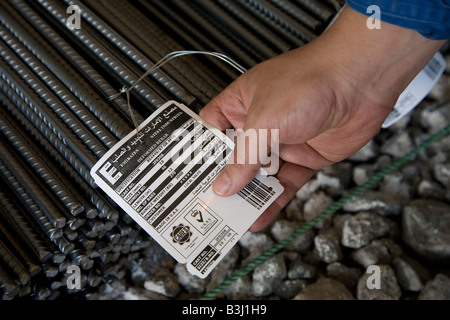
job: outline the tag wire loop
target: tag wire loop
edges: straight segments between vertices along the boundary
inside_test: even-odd
[[[224,54],[216,52],[203,51],[187,50],[183,50],[181,51],[175,51],[168,54],[161,59],[150,68],[136,81],[129,87],[123,86],[119,92],[110,96],[108,100],[113,100],[117,98],[124,93],[126,94],[127,104],[132,120],[137,132],[138,132],[138,125],[134,115],[133,110],[130,103],[130,92],[135,86],[152,72],[158,69],[168,62],[172,59],[178,57],[186,55],[192,55],[196,54],[207,55],[215,57],[229,64],[241,73],[248,71],[238,63],[229,57]]]

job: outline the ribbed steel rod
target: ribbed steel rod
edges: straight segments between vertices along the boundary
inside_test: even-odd
[[[104,117],[110,117],[113,115],[111,108],[100,99],[93,100],[93,91],[85,79],[80,78],[77,72],[67,63],[62,59],[52,47],[48,46],[42,47],[45,42],[41,35],[46,36],[48,40],[52,40],[52,42],[61,53],[65,53],[66,57],[74,59],[73,65],[91,76],[93,84],[102,80],[95,72],[93,68],[87,69],[86,62],[75,58],[80,56],[37,15],[22,1],[13,1],[16,8],[26,16],[26,20],[5,3],[3,5],[8,8],[11,15],[4,15],[3,20],[11,27],[10,31],[14,33],[31,52],[48,68],[74,93],[80,93],[77,97],[84,103],[90,111],[97,111],[96,115],[100,120]],[[116,116],[113,122],[122,125],[126,125],[125,122]],[[37,33],[27,22],[31,22],[41,33]],[[102,106],[101,111],[95,108],[100,104]],[[75,86],[79,90],[74,90]],[[114,132],[114,126],[111,131]]]
[[[120,51],[122,56],[127,57],[137,65],[141,67],[140,73],[144,72],[155,64],[163,56],[155,56],[153,47],[148,58],[144,55],[124,37],[121,34],[136,36],[136,31],[121,23],[122,11],[117,15],[114,11],[121,3],[114,3],[110,2],[106,5],[97,5],[93,2],[89,3],[91,7],[96,8],[100,7],[100,11],[113,15],[115,22],[108,24],[86,6],[74,1],[65,1],[68,5],[72,4],[76,4],[80,6],[82,15],[93,28],[112,45]],[[153,85],[157,84],[162,86],[175,97],[187,104],[192,103],[195,98],[185,89],[178,83],[162,70],[156,70],[151,75],[156,81]],[[119,26],[124,28],[119,30],[112,29]],[[156,61],[150,61],[149,58],[154,60]]]
[[[51,254],[50,250],[46,244],[39,235],[39,233],[36,233],[34,229],[28,221],[24,218],[19,210],[11,201],[4,192],[0,191],[0,214],[3,220],[7,221],[8,226],[16,232],[19,236],[28,246],[32,251],[38,258],[40,262],[44,262],[48,260]]]
[[[88,252],[89,252],[95,247],[96,241],[93,239],[91,239],[87,238],[85,234],[81,232],[78,235],[77,240],[80,245]]]
[[[88,275],[88,284],[92,287],[96,287],[101,284],[102,278],[99,274],[98,270],[96,268],[95,270],[91,270]]]
[[[71,150],[64,144],[62,140],[58,138],[56,134],[47,127],[42,121],[25,103],[18,95],[9,88],[4,87],[10,95],[9,99],[4,93],[0,91],[0,100],[3,105],[26,130],[31,133],[31,135],[37,139],[46,152],[47,152],[60,163],[66,163],[63,161],[58,161],[64,158],[70,165],[62,166],[72,172],[75,170],[84,180],[92,186],[95,186],[94,180],[90,175],[89,168],[87,168]],[[76,179],[76,175],[70,175],[71,179]],[[57,155],[59,151],[60,156]]]
[[[39,39],[43,37],[59,51],[71,64],[67,63],[61,59],[54,63],[53,60],[44,59],[39,51],[34,51],[34,46],[28,46],[27,48],[46,65],[71,92],[118,138],[122,138],[132,130],[131,123],[131,117],[126,101],[123,97],[119,97],[108,103],[104,100],[118,92],[117,88],[113,88],[109,82],[71,46],[57,33],[33,10],[23,0],[12,0],[12,5],[39,31],[39,35],[32,29],[27,28],[27,32],[22,37],[29,35]],[[129,121],[127,122],[114,111],[111,104],[115,106]],[[52,56],[57,57],[57,55],[52,48],[48,47],[46,49]],[[139,114],[135,114],[137,122],[140,123],[144,120]],[[93,90],[92,85],[102,93],[104,97],[101,97]],[[71,67],[74,66],[82,73],[85,78],[83,78]],[[20,15],[16,15],[15,20],[25,23]]]
[[[271,3],[275,5],[283,11],[289,14],[293,18],[314,31],[319,29],[322,25],[321,21],[318,20],[300,8],[294,5],[287,1],[277,0],[270,0]]]
[[[117,228],[120,232],[121,237],[125,237],[127,236],[131,233],[132,229],[129,224],[124,223],[122,220],[117,224]]]
[[[0,143],[0,158],[24,189],[38,206],[42,212],[46,215],[47,219],[50,221],[54,228],[62,228],[66,224],[66,220],[62,215],[54,203],[40,187],[38,183],[29,171],[13,153],[9,149],[4,143]]]
[[[217,24],[221,26],[220,29],[225,33],[239,38],[247,46],[252,48],[260,54],[263,60],[273,57],[278,54],[270,46],[265,43],[243,25],[242,25],[240,21],[223,10],[221,8],[218,4],[208,0],[195,0],[194,3],[203,10],[205,16],[207,16],[210,20],[214,20]]]
[[[183,13],[183,18],[188,18],[193,25],[196,25],[201,28],[204,32],[217,41],[223,43],[227,48],[229,53],[236,57],[238,62],[244,65],[248,69],[251,67],[264,60],[264,57],[237,38],[229,34],[227,34],[225,30],[221,30],[204,16],[200,15],[200,13],[192,7],[190,3],[178,1],[169,1],[171,7],[176,8]],[[228,37],[231,36],[231,39]]]
[[[76,116],[83,124],[90,131],[108,148],[112,147],[118,140],[108,131],[107,131],[94,115],[87,111],[85,107],[81,105],[75,97],[65,88],[47,68],[24,47],[21,43],[2,27],[0,27],[0,36],[6,44],[10,46],[21,59],[26,62],[29,69],[14,55],[10,49],[3,47],[0,53],[4,60],[8,62],[10,66],[14,65],[19,73],[35,91],[39,91],[56,101],[56,98],[47,93],[38,79],[32,76],[31,69],[47,87],[73,112],[73,114],[60,108],[57,111],[60,117],[74,118]],[[70,121],[66,120],[66,123],[71,127]]]
[[[90,198],[92,198],[92,202],[95,204],[99,211],[99,217],[107,219],[109,221],[113,221],[116,223],[119,218],[119,212],[117,208],[115,206],[110,199],[105,197],[100,191],[95,190],[95,195]]]
[[[302,6],[320,18],[322,21],[327,22],[332,18],[333,13],[327,6],[323,4],[319,1],[309,0],[292,0]]]
[[[84,251],[80,249],[73,249],[69,254],[69,255],[72,259],[72,263],[75,265],[82,266],[80,265],[87,264],[88,257],[85,255],[85,251]]]
[[[2,264],[0,264],[0,289],[2,289],[7,297],[11,299],[15,297],[19,292],[20,284],[16,279],[13,279],[11,275],[2,266]]]
[[[258,11],[280,26],[285,30],[306,42],[310,42],[317,37],[314,33],[276,8],[274,5],[265,0],[243,0],[247,4]]]
[[[119,0],[117,3],[120,7],[123,16],[122,20],[124,25],[128,25],[128,21],[133,21],[134,26],[131,30],[139,34],[143,42],[147,44],[145,48],[153,48],[158,53],[154,60],[160,59],[163,56],[172,51],[185,50],[186,48],[181,46],[174,40],[170,34],[157,25],[142,12],[142,8],[135,7],[135,3],[128,4]],[[187,58],[173,61],[166,66],[177,71],[180,77],[173,78],[190,93],[190,87],[184,85],[185,81],[191,82],[193,86],[197,87],[205,94],[208,99],[212,98],[225,87],[227,83],[222,79],[211,72],[211,70],[206,70],[204,63],[192,57],[192,59]],[[133,15],[139,17],[139,19],[133,19]]]
[[[97,1],[89,1],[90,6],[105,17],[109,25],[100,20],[92,11],[82,9],[82,13],[89,22],[103,35],[134,62],[141,67],[143,72],[152,67],[154,64],[171,51],[164,47],[164,43],[154,38],[159,29],[149,21],[144,20],[139,11],[132,12],[133,7],[132,3],[120,1],[110,2],[106,5]],[[161,70],[157,70],[150,75],[158,82],[162,84],[175,98],[189,106],[196,97],[204,103],[208,101],[219,92],[213,86],[213,81],[208,82],[198,75],[199,69],[190,69],[184,64],[182,60],[174,60],[168,64]],[[170,41],[170,37],[166,36],[163,42]],[[68,4],[74,1],[66,1]],[[130,42],[135,42],[133,46]],[[113,26],[116,30],[112,29]]]
[[[0,56],[22,79],[29,86],[51,111],[53,111],[63,123],[67,125],[78,138],[99,158],[103,156],[107,152],[107,148],[88,130],[60,100],[56,98],[52,92],[14,55],[5,47],[3,42],[0,42]],[[57,120],[51,114],[47,108],[41,107],[39,109],[41,113],[45,113],[45,118],[56,124]],[[3,37],[4,33],[4,29],[0,25],[0,37]]]
[[[76,235],[76,230],[83,226],[85,224],[86,220],[86,219],[79,216],[75,217],[76,216],[71,215],[66,211],[62,211],[63,216],[66,218],[66,227],[65,231],[70,229],[72,234],[73,234],[73,237],[76,238],[75,233]]]
[[[256,34],[267,43],[268,43],[279,53],[287,52],[293,47],[277,35],[269,28],[263,23],[254,16],[247,11],[242,9],[236,2],[227,0],[215,0],[220,6],[234,16],[249,29]]]
[[[55,277],[58,273],[58,268],[50,263],[46,263],[42,265],[42,269],[44,273],[47,278],[51,278]]]
[[[90,25],[85,24],[84,28],[76,29],[71,31],[71,35],[74,36],[88,53],[111,71],[122,81],[124,85],[129,86],[135,82],[140,75],[138,76],[130,72],[127,67],[100,44],[93,36],[94,33],[91,29]],[[142,83],[135,85],[133,92],[136,92],[141,99],[146,103],[144,107],[155,109],[162,105],[165,101],[155,94],[152,90]],[[38,0],[39,4],[66,30],[67,30],[65,23],[66,23],[67,16],[65,12],[65,8],[61,4],[44,0]]]
[[[107,58],[101,55],[97,55],[96,52],[86,52],[86,54],[96,60],[99,66],[108,78],[123,86],[124,82],[120,75],[118,74],[117,69],[111,68],[109,66],[121,66],[123,70],[133,77],[140,78],[144,72],[140,67],[135,64],[130,62],[127,56],[118,48],[94,28],[87,24],[85,30],[92,41],[95,41],[97,45],[110,55]],[[151,77],[146,77],[139,82],[141,89],[140,93],[136,91],[132,90],[134,100],[132,105],[136,105],[136,111],[139,111],[145,118],[164,102],[173,98],[173,96],[163,87]],[[111,59],[114,59],[114,64],[111,64]],[[151,92],[151,96],[147,94]]]
[[[84,211],[87,218],[96,217],[97,213],[95,210],[78,188],[76,188],[74,182],[80,180],[81,178],[59,153],[51,147],[47,140],[19,113],[18,118],[23,122],[19,122],[5,110],[1,109],[0,113],[6,121],[2,121],[9,124],[9,131],[14,132],[7,136],[8,138],[25,157],[32,167],[36,167],[36,172],[45,169],[41,177],[55,193],[66,206],[71,215],[75,216]],[[83,192],[88,193],[89,191],[85,189],[91,186],[84,184]],[[75,222],[71,216],[71,224],[79,225],[80,222]],[[62,172],[64,167],[73,173]],[[38,164],[36,164],[31,160],[37,158]],[[24,130],[24,126],[29,129],[29,134]],[[75,178],[70,181],[67,176],[72,176]],[[50,176],[49,180],[45,176]],[[54,162],[53,166],[49,165]],[[16,140],[15,144],[12,140]]]
[[[69,221],[68,221],[66,226],[63,228],[63,232],[64,236],[66,236],[68,240],[72,241],[76,240],[77,236],[78,236],[78,232],[76,230],[72,230],[69,226]],[[75,218],[73,217],[72,217],[73,219]]]
[[[58,239],[57,239],[53,242],[57,245],[61,252],[67,255],[75,249],[75,244],[67,239],[64,235]]]
[[[34,276],[40,272],[41,268],[38,261],[36,256],[34,256],[30,250],[30,248],[20,241],[20,237],[8,227],[4,220],[0,218],[0,230],[2,237],[5,241],[4,243],[10,248],[10,251],[19,256],[22,261],[26,264],[27,270],[30,276]]]
[[[299,35],[291,32],[286,27],[278,17],[274,17],[272,12],[266,8],[260,7],[261,3],[256,3],[253,7],[252,3],[245,0],[235,0],[238,1],[241,7],[244,8],[260,19],[268,26],[269,26],[282,37],[291,43],[293,47],[298,47],[304,45],[307,41],[303,40]],[[266,13],[262,9],[266,9]]]
[[[46,135],[45,137],[50,138],[50,142],[38,131],[27,118],[10,103],[0,91],[0,99],[8,110],[17,120],[23,128],[25,128],[39,142],[39,144],[64,170],[68,177],[71,179],[75,186],[84,193],[84,196],[77,198],[86,203],[84,198],[87,197],[91,202],[102,213],[102,216],[114,220],[118,218],[118,212],[114,209],[111,206],[96,190],[92,189],[93,180],[87,168],[84,167],[84,165],[80,163],[71,152],[71,151],[64,147],[65,145],[59,143],[60,141],[45,127],[46,130],[43,130]],[[87,218],[94,218],[98,213],[96,210],[92,208],[90,204],[84,204],[86,216]],[[57,151],[50,142],[57,142],[56,147],[62,149]],[[36,116],[32,120],[37,120],[38,117]]]
[[[12,253],[4,243],[0,239],[0,261],[14,273],[14,275],[18,277],[19,282],[23,285],[27,284],[30,281],[31,277],[30,273],[26,269],[19,259]]]
[[[53,252],[51,259],[54,264],[59,264],[63,263],[66,259],[67,255],[60,251],[59,248],[56,247],[56,243],[55,245],[55,249]]]
[[[187,21],[181,18],[170,8],[162,1],[149,2],[141,0],[138,0],[140,7],[146,10],[145,14],[150,14],[158,20],[170,30],[178,37],[174,40],[184,45],[184,48],[195,48],[201,51],[208,51],[223,52],[230,56],[230,53],[222,44],[215,42],[193,26]],[[220,75],[224,76],[225,75],[229,83],[239,75],[238,72],[221,61],[219,61],[215,58],[207,56],[206,58],[210,64],[220,71]]]
[[[79,141],[78,137],[72,132],[65,128],[63,123],[54,115],[53,115],[36,95],[36,94],[22,84],[20,79],[17,78],[12,71],[5,69],[9,67],[0,64],[0,77],[5,81],[0,81],[0,85],[3,91],[10,97],[12,89],[26,104],[27,113],[30,111],[35,113],[43,122],[51,130],[73,151],[88,168],[91,168],[98,160],[86,146]]]
[[[82,231],[86,236],[89,239],[98,237],[100,232],[104,229],[104,223],[101,221],[97,219],[88,219],[85,226],[82,230]]]
[[[40,284],[34,283],[32,285],[32,291],[34,296],[36,300],[44,300],[50,296],[51,294],[51,292],[49,288],[40,286]],[[47,272],[46,274],[48,274]]]
[[[40,209],[38,205],[34,202],[33,198],[29,195],[16,178],[11,172],[7,166],[0,159],[0,174],[22,204],[28,211],[33,217],[37,223],[45,233],[52,242],[57,239],[63,235],[63,231],[59,228],[55,228],[46,216]]]
[[[28,144],[24,139],[7,121],[4,114],[4,109],[0,113],[0,130],[4,135],[29,164],[61,201],[69,211],[74,216],[84,211],[84,207],[79,202],[73,195],[66,185],[62,183],[54,173],[54,172]]]

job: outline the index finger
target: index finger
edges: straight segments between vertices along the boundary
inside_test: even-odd
[[[246,118],[247,110],[240,96],[239,86],[237,82],[234,82],[224,90],[206,105],[201,110],[199,114],[205,121],[222,131],[224,131],[229,128],[243,128]]]

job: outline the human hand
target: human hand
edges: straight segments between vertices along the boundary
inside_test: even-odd
[[[285,189],[282,195],[263,213],[250,230],[257,231],[265,227],[317,170],[346,158],[361,148],[376,134],[397,100],[398,96],[442,44],[422,37],[414,31],[387,24],[382,24],[382,30],[370,30],[366,28],[366,17],[347,7],[333,26],[317,39],[309,44],[259,64],[241,76],[207,105],[203,109],[200,114],[203,119],[221,130],[229,128],[256,129],[279,129],[279,146],[280,168],[276,175]],[[226,166],[213,184],[213,190],[220,196],[231,196],[249,183],[261,166],[261,162],[240,164],[235,162]],[[390,53],[385,55],[388,48]]]

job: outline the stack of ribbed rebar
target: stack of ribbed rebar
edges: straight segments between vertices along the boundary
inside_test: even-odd
[[[256,0],[132,1],[10,0],[0,2],[0,296],[4,299],[27,296],[36,299],[51,299],[66,293],[91,294],[100,283],[125,276],[130,261],[138,258],[140,251],[153,243],[127,215],[96,187],[89,173],[93,164],[134,127],[125,96],[109,100],[123,86],[129,87],[147,70],[168,53],[178,50],[200,50],[224,53],[247,68],[276,55],[309,42],[321,33],[336,12],[335,1],[303,0]],[[135,118],[140,123],[167,100],[177,100],[197,111],[239,75],[233,69],[212,57],[188,56],[175,59],[160,69],[153,72],[131,91],[131,102]],[[69,266],[78,266],[81,271],[81,289],[69,289],[66,282],[72,273],[67,272]],[[78,27],[69,23],[78,13],[80,18]]]

